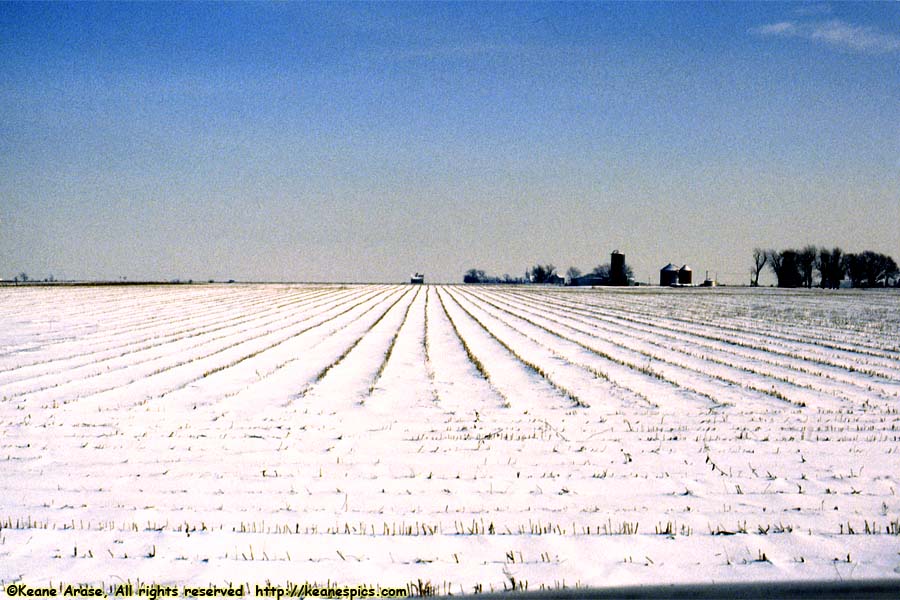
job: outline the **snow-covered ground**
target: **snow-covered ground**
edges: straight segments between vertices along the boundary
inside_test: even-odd
[[[209,286],[0,288],[0,582],[209,584],[291,582],[433,586],[438,593],[548,587],[792,579],[899,578],[900,557],[900,296],[896,292],[662,289],[594,290],[531,287],[214,285]]]

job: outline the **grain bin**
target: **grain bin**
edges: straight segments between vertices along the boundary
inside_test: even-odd
[[[679,272],[677,267],[671,263],[669,263],[660,270],[660,286],[670,286],[678,283],[678,276]]]
[[[686,264],[679,269],[678,274],[678,283],[681,285],[692,285],[692,269]]]

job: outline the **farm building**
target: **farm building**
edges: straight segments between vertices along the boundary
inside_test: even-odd
[[[617,250],[616,250],[611,253],[610,272],[610,285],[615,286],[624,286],[628,285],[628,279],[625,262],[625,255]]]
[[[568,285],[573,286],[602,286],[607,285],[609,281],[607,278],[594,274],[588,274],[577,277],[571,278]]]
[[[702,287],[713,287],[717,286],[717,282],[716,279],[711,279],[709,275],[709,272],[707,270],[705,280],[699,285]]]
[[[628,286],[632,281],[629,276],[629,269],[626,265],[625,260],[625,255],[616,249],[611,254],[611,259],[607,270],[606,266],[599,267],[590,273],[569,279],[566,285],[575,286]]]
[[[679,269],[678,274],[678,284],[683,285],[692,285],[692,269],[686,264]]]
[[[416,272],[416,273],[410,276],[410,284],[424,284],[425,274],[421,273]]]
[[[669,286],[676,285],[678,282],[679,269],[674,264],[670,263],[660,270],[660,286]]]

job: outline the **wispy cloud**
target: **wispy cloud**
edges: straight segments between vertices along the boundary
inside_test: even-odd
[[[832,20],[814,27],[810,35],[812,39],[821,40],[834,45],[847,47],[856,50],[872,52],[891,52],[900,50],[900,35],[883,32],[871,27],[852,25],[839,20]]]
[[[784,21],[760,26],[750,29],[751,33],[766,37],[796,37],[823,43],[846,50],[876,54],[896,52],[900,51],[900,35],[882,31],[874,27],[857,25],[836,19],[815,23],[809,23],[793,21]]]
[[[797,26],[791,22],[780,22],[758,27],[751,30],[754,33],[765,36],[792,36],[797,35]]]

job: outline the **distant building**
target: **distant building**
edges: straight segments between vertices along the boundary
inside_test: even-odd
[[[713,287],[717,286],[717,282],[715,279],[711,279],[709,276],[709,272],[707,270],[705,280],[702,282],[701,287]]]
[[[425,274],[421,273],[416,272],[416,273],[410,276],[410,284],[424,284]]]
[[[604,286],[609,284],[609,279],[595,274],[589,274],[571,278],[568,285],[573,286]]]
[[[678,285],[692,285],[692,269],[686,264],[679,269],[678,274]]]
[[[626,286],[635,284],[629,275],[629,269],[625,262],[625,255],[617,250],[611,252],[611,259],[609,265],[602,265],[596,268],[593,272],[569,279],[566,285],[575,286]]]
[[[670,263],[660,270],[660,286],[670,286],[678,284],[678,277],[679,269],[674,264]]]

